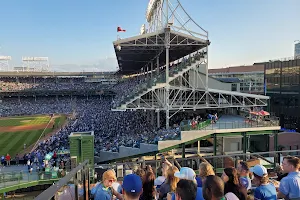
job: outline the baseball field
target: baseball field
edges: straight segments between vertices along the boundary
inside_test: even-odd
[[[26,148],[32,148],[35,142],[39,139],[41,135],[46,136],[52,133],[65,123],[66,117],[65,115],[55,115],[52,117],[49,115],[40,115],[36,116],[22,116],[12,117],[0,118],[0,156],[5,155],[8,153],[13,157],[18,153],[22,153],[24,150],[24,144],[26,144]]]

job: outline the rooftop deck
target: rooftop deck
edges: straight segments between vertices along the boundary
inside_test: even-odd
[[[228,129],[232,129],[249,128],[270,127],[278,127],[279,125],[279,120],[276,118],[259,121],[250,120],[242,116],[234,115],[222,115],[224,116],[220,117],[216,123],[211,123],[211,119],[204,122],[199,123],[195,126],[187,125],[182,126],[181,129],[182,131],[197,130],[207,130]]]

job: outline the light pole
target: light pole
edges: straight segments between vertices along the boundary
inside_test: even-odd
[[[294,43],[294,59],[297,59],[297,57],[300,57],[300,53],[299,50],[300,52],[300,47],[296,47],[297,44],[297,46],[300,44],[300,40],[295,40]]]

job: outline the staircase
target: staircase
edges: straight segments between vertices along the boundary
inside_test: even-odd
[[[166,80],[165,71],[161,71],[159,75],[149,79],[144,83],[139,85],[138,86],[137,88],[133,89],[133,93],[124,98],[121,102],[118,108],[121,109],[125,109],[127,104],[144,95],[154,89],[161,88],[165,86]],[[188,58],[189,59],[184,60],[180,63],[175,66],[171,67],[169,71],[169,82],[170,82],[187,72],[195,65],[199,64],[202,62],[202,58],[204,58],[204,54],[202,53],[198,53],[193,56]]]

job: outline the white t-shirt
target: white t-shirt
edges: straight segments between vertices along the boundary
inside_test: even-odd
[[[225,196],[227,200],[239,200],[239,199],[234,193],[230,192],[228,193],[226,193]]]

